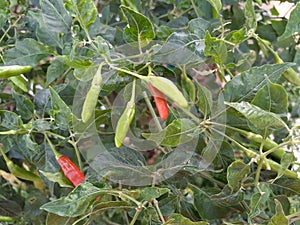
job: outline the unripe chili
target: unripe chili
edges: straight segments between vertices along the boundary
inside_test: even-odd
[[[38,176],[35,174],[20,167],[12,162],[6,155],[2,147],[0,145],[0,151],[6,163],[7,167],[11,174],[12,174],[18,178],[35,182],[42,182],[42,179]]]
[[[15,65],[12,65],[8,66],[0,66],[0,78],[8,78],[13,76],[17,76],[27,72],[31,71],[32,67],[33,66],[25,66]]]
[[[191,81],[193,80],[190,80],[185,71],[185,67],[183,70],[183,72],[181,76],[181,84],[184,89],[185,89],[189,96],[191,101],[194,102],[195,102],[196,94],[195,86],[193,82]]]
[[[156,88],[154,87],[149,83],[148,82],[148,86],[152,95],[153,95],[157,110],[158,110],[159,115],[162,120],[166,120],[167,119],[169,114],[167,101],[165,95],[160,91]],[[151,73],[147,76],[155,76],[155,75]]]
[[[152,76],[149,76],[145,77],[139,77],[149,83],[163,93],[168,97],[176,104],[181,107],[185,108],[188,107],[188,103],[185,98],[181,92],[172,81],[163,77]]]
[[[114,141],[115,139],[115,144],[117,148],[121,147],[124,140],[129,129],[131,123],[134,117],[135,111],[135,81],[134,79],[132,90],[132,95],[130,100],[127,104],[125,109],[120,118],[117,124]]]
[[[98,97],[100,93],[101,90],[102,78],[101,72],[103,64],[104,63],[100,64],[98,69],[96,73],[93,78],[91,86],[87,94],[86,98],[84,102],[81,116],[84,123],[88,121],[91,117],[94,109],[97,103]]]

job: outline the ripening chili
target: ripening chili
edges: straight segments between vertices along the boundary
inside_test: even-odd
[[[166,120],[167,119],[169,114],[167,101],[165,95],[160,91],[156,88],[154,87],[149,83],[148,82],[148,86],[152,95],[153,95],[157,110],[158,110],[159,115],[162,120]],[[155,76],[155,75],[151,73],[150,72],[148,76]]]

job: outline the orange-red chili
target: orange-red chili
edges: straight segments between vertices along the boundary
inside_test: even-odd
[[[84,175],[76,165],[74,162],[72,162],[70,158],[64,155],[62,155],[58,157],[57,160],[64,174],[67,178],[68,180],[72,182],[75,187],[77,186],[84,181],[85,177]]]
[[[162,120],[166,120],[167,119],[169,114],[167,101],[165,95],[160,91],[156,88],[154,87],[150,84],[148,84],[151,94],[153,95],[157,110],[158,110],[159,115]],[[155,75],[151,73],[147,76],[155,76]]]

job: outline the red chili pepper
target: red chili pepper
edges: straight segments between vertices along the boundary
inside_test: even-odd
[[[70,158],[64,155],[61,155],[57,160],[64,174],[67,178],[68,180],[72,182],[75,187],[77,186],[84,181],[85,177],[83,173],[80,170],[75,164],[76,163],[72,162]]]
[[[164,94],[156,88],[154,87],[150,84],[148,84],[150,91],[152,94],[153,95],[157,110],[158,110],[159,115],[162,120],[166,120],[168,117],[169,112],[168,111],[168,106],[166,98]],[[155,75],[151,73],[147,76],[155,76]]]
[[[76,187],[85,180],[85,176],[84,175],[72,160],[68,157],[59,153],[55,148],[51,141],[46,134],[45,137],[49,144],[54,154],[56,159],[62,170],[66,178]]]

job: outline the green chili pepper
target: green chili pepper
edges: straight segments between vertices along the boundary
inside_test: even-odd
[[[93,78],[91,86],[88,92],[85,100],[83,106],[82,115],[81,113],[82,120],[84,123],[88,121],[91,117],[94,109],[96,106],[99,94],[100,94],[102,81],[102,77],[101,72],[103,64],[102,62]]]
[[[248,140],[260,145],[262,142],[264,138],[261,135],[257,134],[251,132],[236,128],[231,128],[234,130],[238,132],[247,138]],[[267,151],[273,148],[278,146],[278,144],[272,140],[268,138],[266,138],[264,143],[263,150],[263,151]],[[272,156],[275,158],[280,160],[285,153],[285,150],[282,148],[280,148],[270,154]]]
[[[142,77],[142,79],[149,83],[167,96],[171,99],[172,99],[174,103],[175,103],[179,106],[184,108],[188,106],[188,102],[187,101],[181,92],[172,81],[163,77],[152,76],[148,76],[146,77]]]
[[[249,140],[255,142],[257,144],[261,144],[263,140],[263,137],[261,135],[250,132],[245,132],[244,136]],[[278,146],[278,144],[272,140],[268,138],[266,138],[264,143],[263,150],[266,151]],[[284,154],[285,154],[285,150],[282,148],[280,148],[270,154],[277,159],[281,159]]]
[[[134,117],[135,111],[135,81],[134,79],[132,90],[132,95],[130,100],[127,104],[125,109],[119,120],[116,128],[115,139],[115,144],[117,148],[121,147],[122,143],[125,138],[128,131],[131,123]]]
[[[15,222],[16,219],[12,218],[13,217],[4,216],[0,216],[0,222]]]
[[[12,162],[6,155],[2,147],[0,147],[0,151],[3,157],[10,172],[15,176],[22,179],[31,181],[36,182],[42,182],[42,179],[38,176],[35,174],[20,167]]]
[[[300,79],[298,75],[295,71],[294,69],[290,68],[288,68],[282,75],[285,79],[294,84],[298,86],[300,86]],[[280,64],[284,63],[282,59],[279,56],[273,49],[271,52],[273,54],[274,60],[276,64]]]
[[[288,68],[282,75],[285,79],[294,84],[298,86],[300,86],[300,78],[295,70],[291,68]],[[262,38],[256,37],[259,42],[260,43],[264,45],[272,54],[274,58],[274,60],[276,64],[280,64],[284,63],[284,62],[276,52],[270,47],[270,43]]]
[[[265,168],[269,168],[272,170],[270,171],[276,172],[278,173],[281,169],[281,165],[274,161],[270,159],[265,158],[262,165],[264,169]],[[284,171],[284,175],[290,178],[298,178],[298,176],[297,172],[288,169]],[[258,158],[259,156],[260,155],[256,153],[251,150],[244,148],[246,149],[243,149],[247,156],[253,158]]]
[[[196,94],[195,86],[193,82],[188,77],[185,71],[185,67],[181,75],[181,84],[184,89],[185,89],[189,96],[191,101],[194,102],[195,102]]]
[[[0,66],[0,78],[8,78],[13,76],[17,76],[27,72],[31,71],[32,67],[33,66],[25,66],[15,65],[12,65],[8,66]]]

